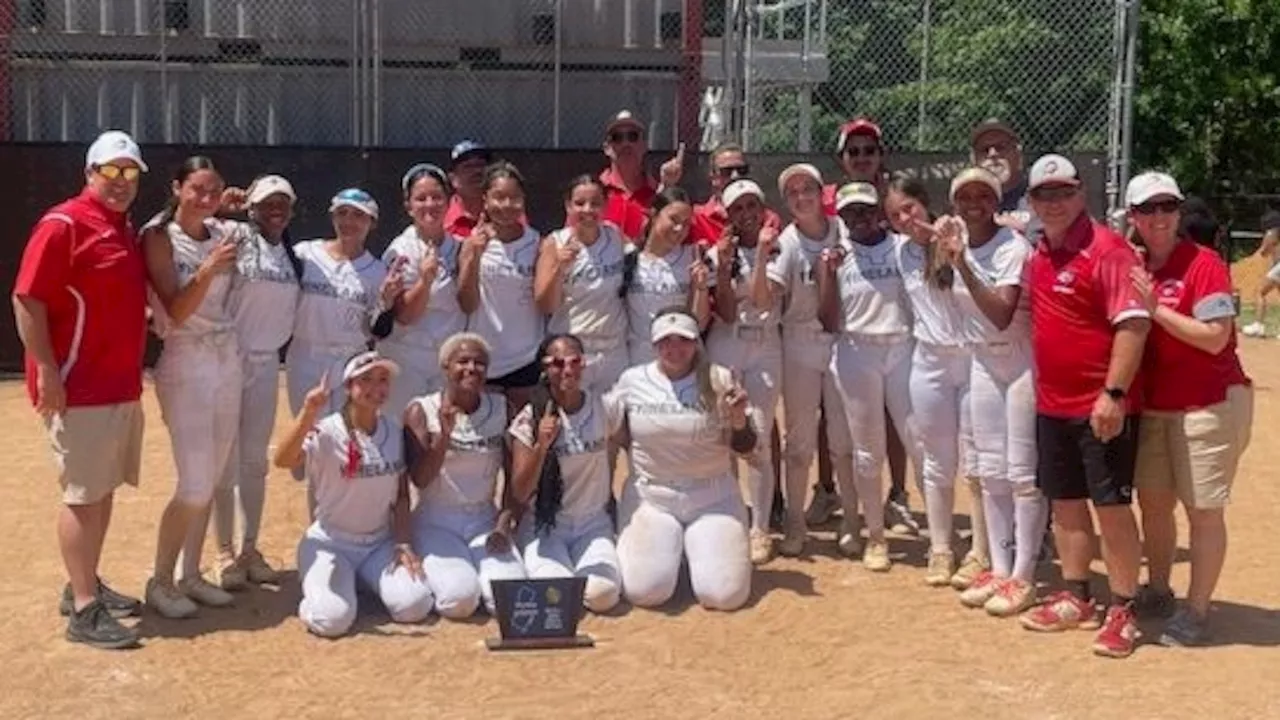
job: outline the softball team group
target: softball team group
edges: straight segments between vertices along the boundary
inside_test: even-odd
[[[789,219],[778,221],[736,146],[712,152],[718,216],[673,183],[654,188],[640,227],[630,237],[614,211],[617,189],[603,177],[575,177],[564,190],[565,227],[545,234],[528,226],[522,173],[473,143],[455,147],[452,166],[414,165],[400,182],[409,223],[377,258],[365,246],[385,216],[365,190],[343,189],[329,203],[334,237],[294,243],[287,230],[298,196],[284,177],[264,174],[245,189],[229,188],[208,158],[190,157],[173,178],[171,204],[140,231],[153,329],[164,345],[153,375],[178,474],[174,495],[162,514],[146,603],[166,618],[184,618],[235,601],[231,590],[280,579],[257,549],[282,347],[291,421],[271,459],[305,482],[312,521],[298,545],[302,622],[317,636],[343,636],[355,623],[360,587],[379,598],[397,623],[493,611],[492,580],[582,576],[587,609],[607,613],[624,600],[645,608],[669,601],[685,565],[696,600],[710,610],[738,610],[751,596],[753,566],[806,552],[804,503],[822,415],[843,519],[837,547],[875,573],[890,570],[882,472],[892,431],[904,442],[923,493],[929,548],[925,584],[958,589],[960,603],[1041,631],[1101,626],[1094,652],[1119,658],[1133,649],[1135,608],[1173,603],[1167,572],[1141,594],[1126,575],[1114,506],[1125,510],[1143,452],[1114,439],[1137,429],[1138,367],[1103,372],[1081,420],[1098,449],[1049,436],[1039,368],[1046,352],[1071,356],[1073,348],[1045,346],[1072,324],[1033,288],[1037,261],[1052,265],[1058,296],[1074,296],[1073,271],[1108,289],[1116,273],[1070,266],[1053,240],[1028,241],[1028,222],[1051,239],[1087,222],[1079,179],[1068,159],[1046,155],[1023,182],[1021,206],[1008,207],[1011,168],[981,153],[951,181],[946,215],[934,218],[921,183],[883,174],[879,128],[861,119],[843,127],[837,144],[848,181],[831,187],[812,164],[791,165],[775,179]],[[1197,546],[1198,513],[1220,516],[1247,432],[1231,440],[1232,458],[1181,460],[1201,442],[1186,415],[1232,401],[1249,382],[1240,371],[1231,396],[1157,413],[1185,446],[1167,442],[1153,477],[1166,482],[1193,519],[1193,588],[1164,637],[1172,644],[1201,640],[1220,559]],[[1142,269],[1136,258],[1119,291],[1130,302],[1082,331],[1121,337],[1128,321],[1154,322],[1146,363],[1161,363],[1164,344],[1186,344],[1238,371],[1233,332],[1212,282],[1202,297],[1182,297],[1201,285],[1179,277],[1177,293]],[[1088,498],[1097,506],[1112,579],[1111,605],[1100,623],[1077,559],[1092,540],[1058,534],[1067,590],[1037,605],[1035,572],[1053,501],[1055,524],[1074,521]],[[1168,176],[1145,174],[1130,183],[1129,212],[1152,260],[1175,251],[1180,191]],[[94,598],[68,586],[69,635],[127,638],[109,616],[137,608],[99,582]],[[89,154],[89,189],[126,180],[104,169],[146,168],[132,143],[110,158]],[[957,476],[969,494],[974,534],[963,555],[953,525]],[[219,548],[216,583],[201,575],[200,562],[211,514]],[[769,531],[781,465],[786,510],[777,547]],[[769,440],[781,402],[785,464]],[[612,479],[619,460],[631,470],[615,502]],[[1219,264],[1196,255],[1193,264],[1218,282]],[[641,127],[614,120],[610,145],[635,141],[612,135]],[[41,378],[32,397],[47,419],[58,414],[41,401]],[[1228,333],[1216,350],[1202,343],[1209,333]],[[463,185],[474,185],[476,202],[460,203]]]

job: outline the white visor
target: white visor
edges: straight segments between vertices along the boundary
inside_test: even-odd
[[[696,321],[693,317],[682,312],[672,312],[655,318],[651,324],[651,343],[656,343],[669,336],[676,336],[695,341],[700,337],[699,329]]]

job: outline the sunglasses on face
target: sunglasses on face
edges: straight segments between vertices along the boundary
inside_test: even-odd
[[[747,163],[741,165],[718,167],[716,171],[721,178],[733,179],[737,177],[750,175],[750,167]]]
[[[106,164],[94,167],[95,172],[104,178],[110,180],[115,180],[121,178],[131,182],[137,180],[140,176],[141,172],[140,168],[134,167],[122,167],[115,165]]]
[[[850,146],[843,149],[842,154],[848,157],[870,157],[880,154],[881,150],[878,146]]]
[[[1035,200],[1043,202],[1051,202],[1062,201],[1074,197],[1078,191],[1078,188],[1074,186],[1055,186],[1057,187],[1038,188],[1030,192],[1031,197]]]
[[[580,355],[571,355],[563,357],[548,357],[543,359],[546,365],[560,369],[580,369],[585,363],[584,358]]]
[[[1158,214],[1173,214],[1179,211],[1182,202],[1175,199],[1170,199],[1162,201],[1143,203],[1133,207],[1134,212],[1140,215],[1148,216]]]
[[[609,134],[608,138],[611,143],[633,143],[637,142],[641,139],[641,135],[640,131],[630,130],[628,131],[616,131]]]

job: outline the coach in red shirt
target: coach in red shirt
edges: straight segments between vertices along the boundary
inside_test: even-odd
[[[714,246],[721,236],[729,221],[727,210],[723,203],[721,195],[724,188],[735,179],[750,177],[750,168],[741,145],[726,142],[713,150],[710,159],[710,185],[713,193],[706,203],[694,205],[693,220],[690,234],[693,241],[708,248]],[[781,219],[773,209],[764,208],[763,225],[779,231],[783,228]]]
[[[96,574],[112,510],[114,490],[122,484],[138,485],[144,415],[140,405],[145,338],[146,277],[142,252],[126,214],[136,196],[140,174],[147,171],[136,142],[124,132],[112,131],[101,135],[88,150],[85,169],[86,186],[80,194],[52,208],[36,223],[24,252],[12,297],[17,328],[25,348],[26,379],[30,398],[45,422],[59,472],[63,506],[56,524],[60,547],[70,581],[63,593],[61,609],[70,618],[66,635],[69,640],[112,649],[136,646],[137,634],[112,617],[137,614],[139,602],[108,589]]]
[[[1169,617],[1159,642],[1168,645],[1200,645],[1208,638],[1208,608],[1226,556],[1227,538],[1224,515],[1241,454],[1250,442],[1254,393],[1236,351],[1235,310],[1228,266],[1215,251],[1178,235],[1183,195],[1173,177],[1152,171],[1134,177],[1125,192],[1129,218],[1146,253],[1146,271],[1133,271],[1133,282],[1154,320],[1144,359],[1144,400],[1135,483],[1142,515],[1149,584],[1139,596],[1139,610],[1146,614]],[[1175,614],[1170,579],[1176,544],[1175,509],[1181,501],[1190,525],[1191,578],[1185,606]]]
[[[633,242],[638,241],[647,222],[654,197],[664,188],[677,186],[682,178],[684,158],[684,144],[680,144],[675,156],[663,163],[660,169],[660,184],[656,186],[644,168],[648,149],[645,128],[630,110],[621,110],[606,125],[603,149],[611,165],[598,176],[605,190],[604,219],[619,227],[626,239]]]
[[[1037,402],[1037,440],[1039,459],[1037,483],[1052,505],[1056,543],[1067,588],[1022,616],[1022,625],[1031,630],[1052,631],[1099,626],[1088,580],[1093,551],[1093,526],[1089,505],[1093,503],[1103,540],[1112,600],[1092,649],[1099,655],[1122,658],[1132,653],[1137,631],[1132,605],[1136,592],[1141,549],[1135,519],[1130,507],[1136,453],[1139,407],[1137,377],[1151,316],[1133,287],[1130,274],[1141,262],[1128,242],[1087,215],[1083,190],[1075,168],[1064,156],[1046,155],[1033,165],[1028,182],[1032,208],[1042,223],[1036,247],[1024,270],[1031,301],[1032,336]]]

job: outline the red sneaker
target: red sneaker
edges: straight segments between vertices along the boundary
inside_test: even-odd
[[[1099,627],[1096,610],[1091,601],[1080,599],[1068,591],[1060,591],[1046,599],[1043,603],[1029,610],[1020,616],[1020,621],[1025,629],[1041,632],[1058,632],[1074,629],[1092,630]]]
[[[1105,621],[1093,644],[1093,651],[1096,655],[1113,658],[1125,658],[1132,654],[1139,634],[1134,611],[1128,606],[1111,606],[1107,611]]]

